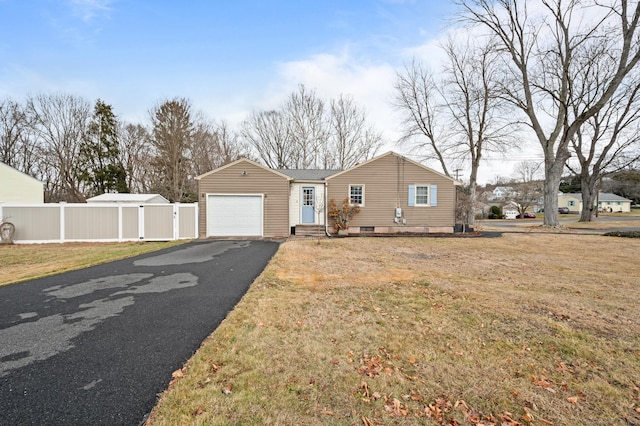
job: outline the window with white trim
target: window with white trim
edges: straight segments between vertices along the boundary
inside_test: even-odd
[[[407,203],[409,207],[417,206],[422,207],[428,206],[433,207],[437,207],[437,185],[433,184],[410,184],[408,187],[408,194]]]
[[[349,198],[352,205],[364,206],[364,185],[349,185]]]
[[[415,206],[426,206],[430,205],[429,202],[429,186],[425,185],[415,185]]]

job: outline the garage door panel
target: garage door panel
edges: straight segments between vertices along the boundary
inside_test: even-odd
[[[208,236],[262,236],[263,220],[263,198],[259,195],[209,195],[207,209]]]

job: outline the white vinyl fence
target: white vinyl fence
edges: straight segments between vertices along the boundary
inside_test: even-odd
[[[15,243],[84,242],[161,241],[198,238],[198,204],[138,204],[116,203],[75,204],[59,203],[31,204],[0,204],[0,217],[15,225],[15,233],[13,239]]]

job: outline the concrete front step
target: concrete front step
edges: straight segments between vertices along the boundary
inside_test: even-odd
[[[325,234],[325,230],[323,225],[295,225],[295,235],[298,236],[314,236],[314,237],[319,235],[323,236]]]

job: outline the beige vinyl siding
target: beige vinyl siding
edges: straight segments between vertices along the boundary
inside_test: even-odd
[[[0,181],[3,185],[0,185],[0,202],[5,203],[35,204],[44,202],[44,188],[43,183],[30,176],[20,172],[0,162]]]
[[[139,208],[136,204],[136,206],[122,206],[122,235],[123,239],[135,239],[139,238],[139,227],[138,220],[139,212]]]
[[[248,161],[240,161],[199,177],[199,234],[201,238],[206,236],[207,201],[206,194],[264,194],[263,217],[263,236],[268,238],[277,237],[285,237],[289,235],[289,181],[286,177]]]
[[[42,205],[33,207],[27,206],[18,206],[14,207],[8,206],[4,207],[2,213],[15,227],[14,240],[58,240],[61,238],[60,227],[61,213],[58,205]]]
[[[156,205],[144,205],[144,236],[146,240],[152,240],[156,239],[163,240],[173,239],[173,205],[165,205],[160,204]]]
[[[191,208],[180,206],[178,212],[180,220],[179,223],[178,234],[179,238],[191,238],[198,236],[193,234],[195,234],[196,224],[196,216]]]
[[[401,207],[403,216],[406,220],[406,227],[450,227],[454,226],[455,216],[455,186],[453,181],[445,176],[438,174],[407,160],[400,156],[390,153],[367,163],[328,178],[328,200],[334,199],[339,206],[345,198],[349,197],[349,185],[364,185],[364,205],[350,223],[350,226],[399,226],[394,221],[395,207]],[[408,206],[408,191],[409,185],[437,185],[437,206]]]
[[[65,208],[65,238],[69,240],[93,239],[97,240],[104,239],[110,239],[117,240],[119,236],[119,210],[117,206],[103,207],[88,207],[84,204],[79,206],[69,206]]]

